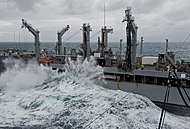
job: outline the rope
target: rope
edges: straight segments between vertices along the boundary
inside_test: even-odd
[[[113,104],[112,106],[107,109],[102,113],[99,115],[93,120],[84,127],[84,129],[88,127],[89,126],[98,119],[102,116],[113,107],[122,100],[127,97],[130,93],[135,91],[139,86],[138,84],[136,87],[123,97],[118,101]]]
[[[101,32],[99,31],[97,32],[90,37],[91,40],[94,36],[95,36]]]
[[[166,111],[165,108],[166,108],[169,97],[170,91],[170,85],[168,91],[166,98],[166,102],[164,108],[164,115],[162,121],[162,127],[160,128],[163,128],[166,115]]]
[[[177,53],[182,47],[185,43],[190,37],[190,33],[182,44],[181,47],[178,48],[176,52]]]
[[[166,91],[164,100],[164,104],[162,110],[159,123],[158,129],[162,129],[163,127],[164,122],[166,113],[165,108],[167,104],[169,98],[170,88],[171,84],[168,84]],[[168,83],[171,83],[170,73],[172,72],[169,72],[168,77]]]
[[[190,98],[187,92],[184,87],[186,87],[182,85],[181,82],[178,81],[179,79],[174,69],[174,72],[173,70],[174,74],[177,79],[177,88],[179,93],[182,98],[183,101],[188,108],[190,108],[190,107],[187,103],[184,97],[184,96],[181,91],[180,86],[181,86],[185,93],[185,94],[189,101],[190,101]]]
[[[81,30],[78,31],[71,36],[69,37],[65,40],[62,42],[65,42],[69,40],[78,34]]]
[[[182,84],[182,87],[190,103],[190,98],[187,92],[183,86]]]
[[[81,30],[81,29],[75,33],[71,36],[62,42],[65,42],[69,40],[78,34]],[[100,31],[98,31],[98,32],[91,36],[90,38],[92,38],[97,35]],[[76,48],[80,47],[81,44],[79,44],[79,45],[74,48]]]
[[[190,107],[187,103],[182,93],[180,88],[178,86],[177,88],[179,93],[183,101],[188,108],[190,108]]]
[[[169,83],[170,83],[167,88],[164,101],[164,106],[163,106],[160,119],[158,129],[162,129],[163,127],[166,113],[165,108],[169,98],[170,89],[171,85],[171,81],[172,77],[171,76],[171,72],[169,72],[168,79]],[[189,97],[184,87],[178,80],[179,80],[177,75],[175,71],[175,69],[173,72],[175,76],[175,78],[173,75],[174,79],[177,79],[177,81],[175,80],[176,85],[177,83],[177,88],[180,95],[183,101],[188,108],[190,108],[190,107],[187,103],[182,92],[181,91],[180,87],[181,85],[183,89],[185,93],[185,94],[189,100],[190,101]]]
[[[170,86],[169,85],[168,95],[167,96],[167,100],[165,101],[168,102],[170,90]],[[162,123],[163,123],[165,123],[164,122],[166,114],[166,111],[164,111],[164,115]],[[164,124],[162,124],[162,128],[161,126],[162,129]],[[165,108],[167,105],[167,103],[166,103]]]

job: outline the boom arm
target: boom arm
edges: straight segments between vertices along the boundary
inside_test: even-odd
[[[36,28],[35,30],[30,24],[29,25],[25,19],[22,19],[22,27],[20,28],[24,28],[24,27],[28,29],[34,36],[36,36],[40,33],[39,32]]]
[[[60,31],[59,30],[58,35],[63,36],[64,33],[69,30],[70,26],[69,28],[69,25],[68,25]]]
[[[59,55],[63,54],[62,53],[62,37],[66,31],[68,31],[70,27],[69,26],[68,24],[67,26],[60,31],[59,30],[57,34],[58,38],[58,41],[56,47],[57,45],[56,49],[56,53]]]
[[[24,28],[25,27],[26,28],[34,35],[35,39],[35,55],[37,60],[39,60],[40,56],[40,47],[39,34],[40,32],[36,29],[35,29],[29,24],[28,24],[26,20],[22,19],[22,27],[20,28]]]

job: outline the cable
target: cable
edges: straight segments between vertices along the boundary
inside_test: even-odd
[[[135,91],[140,85],[137,85],[136,87],[123,97],[118,101],[113,104],[112,106],[107,109],[102,113],[98,115],[95,119],[88,123],[84,128],[84,129],[88,127],[89,126],[98,119],[102,116],[113,107],[122,100],[127,97],[130,93]]]
[[[170,77],[171,73],[172,72],[169,72],[168,77],[168,83],[169,83],[167,87],[164,100],[164,104],[162,110],[159,123],[158,129],[162,129],[165,118],[166,113],[165,108],[167,104],[169,97],[171,82],[171,75]]]
[[[168,85],[166,92],[164,101],[164,105],[162,109],[160,120],[158,129],[162,129],[163,127],[166,114],[166,110],[165,109],[167,105],[168,100],[169,98],[170,88]]]
[[[64,42],[68,41],[70,39],[79,33],[81,30],[78,32],[78,31],[71,36],[72,37],[67,38]],[[93,35],[89,38],[92,38],[97,35],[100,31],[97,32]],[[80,43],[79,45],[74,48],[77,48],[81,46],[81,45]]]
[[[175,71],[176,70],[173,71],[175,76],[177,80],[177,88],[179,93],[182,98],[183,101],[188,108],[190,108],[190,107],[187,103],[182,92],[181,91],[180,86],[181,86],[185,93],[185,94],[189,101],[190,101],[190,98],[184,87],[181,83],[181,82],[178,81],[179,79]]]
[[[69,37],[65,40],[62,42],[65,42],[69,40],[79,33],[81,30],[78,31],[71,36]]]
[[[190,37],[190,32],[189,34],[185,40],[182,44],[181,47],[177,49],[176,53],[180,50],[185,43]]]
[[[71,36],[62,42],[65,42],[69,40],[79,33],[81,30],[81,29],[75,33]],[[97,35],[100,31],[97,32],[93,35],[89,38],[92,38]],[[74,48],[76,48],[80,47],[81,44],[79,44],[79,45]]]
[[[92,35],[90,38],[91,39],[95,36],[100,33],[100,29],[99,31]]]
[[[166,114],[166,111],[164,111],[164,115],[162,123],[163,123],[161,128],[163,128],[164,123]],[[169,92],[168,93],[166,102],[169,102],[168,101],[169,97],[170,89],[170,85],[169,87]],[[166,104],[165,107],[167,107],[167,103]]]
[[[182,87],[189,101],[190,101],[190,97],[189,97],[187,92],[184,87]]]
[[[179,87],[177,87],[179,93],[183,101],[188,108],[190,108],[190,107],[187,103]]]

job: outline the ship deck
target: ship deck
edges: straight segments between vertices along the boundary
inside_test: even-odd
[[[116,67],[104,67],[104,71],[105,77],[109,79],[123,81],[139,83],[151,84],[160,85],[167,85],[167,83],[169,72],[165,71],[149,70],[142,70],[136,69],[132,71],[134,72],[127,72],[118,70]],[[186,73],[182,72],[176,72],[178,80],[185,86],[188,87],[190,87],[190,80],[187,76]]]
[[[164,99],[167,86],[166,88],[166,86],[147,84],[136,83],[130,82],[126,82],[122,81],[122,82],[110,80],[106,80],[107,84],[103,87],[116,90],[121,90],[126,92],[130,92],[144,96],[148,98],[152,101],[157,105],[161,107],[163,106]],[[168,111],[169,111],[178,115],[189,116],[190,116],[190,108],[187,107],[184,103],[176,87],[171,87],[170,90],[170,94],[167,106]],[[187,93],[190,95],[190,89],[188,88],[186,88]],[[187,98],[184,99],[188,100]],[[174,109],[175,107],[175,111]]]
[[[135,70],[132,72],[117,71],[119,70],[118,69],[109,67],[110,68],[104,68],[104,72],[107,83],[104,87],[107,88],[116,90],[120,90],[128,92],[130,92],[144,96],[148,98],[160,107],[163,107],[163,105],[166,89],[167,88],[168,72],[164,72],[149,70]],[[177,115],[190,116],[190,108],[187,107],[183,101],[180,95],[178,90],[176,86],[171,86],[169,99],[167,104],[167,108],[166,110]],[[181,80],[181,83],[187,84],[187,82],[182,78],[184,73],[177,73],[178,78]],[[190,88],[186,85],[186,90],[188,94],[189,96],[190,94]],[[188,99],[189,98],[185,97],[185,100],[189,103]],[[183,91],[182,88],[179,89]],[[183,92],[183,96],[185,93]]]

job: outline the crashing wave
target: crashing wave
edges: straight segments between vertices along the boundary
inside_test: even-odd
[[[90,62],[77,60],[76,62],[68,61],[65,66],[66,72],[59,74],[50,68],[39,65],[35,62],[31,62],[25,65],[20,62],[15,63],[15,64],[7,69],[7,71],[2,74],[0,78],[0,86],[1,90],[0,99],[0,128],[7,128],[16,127],[25,128],[62,128],[66,129],[75,128],[92,128],[94,129],[99,128],[108,129],[113,128],[128,129],[139,128],[143,129],[152,128],[157,128],[161,110],[148,99],[139,95],[134,94],[117,90],[112,90],[106,89],[94,83],[94,80],[101,80],[103,77],[103,70],[100,66],[96,66],[93,58]],[[190,118],[177,116],[167,113],[165,123],[163,127],[167,129],[178,129],[188,129],[190,126]],[[111,110],[106,111],[107,109]]]

